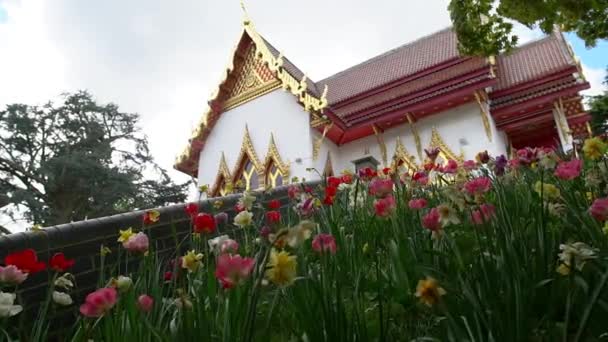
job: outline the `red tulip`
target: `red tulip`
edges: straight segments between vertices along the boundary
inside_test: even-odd
[[[198,204],[194,203],[189,203],[184,207],[185,211],[189,216],[194,217],[198,212]]]
[[[75,261],[74,259],[66,259],[65,255],[62,252],[54,254],[50,260],[49,264],[52,269],[58,272],[64,272],[66,271],[74,265]]]
[[[213,233],[216,227],[216,223],[215,218],[211,214],[203,213],[199,213],[194,219],[194,233]]]
[[[45,270],[46,266],[44,262],[39,262],[36,252],[32,249],[27,249],[22,251],[10,254],[5,257],[5,265],[13,265],[23,272],[33,274],[40,271]]]
[[[280,208],[281,204],[279,200],[271,200],[268,204],[269,209],[274,210],[276,210]]]

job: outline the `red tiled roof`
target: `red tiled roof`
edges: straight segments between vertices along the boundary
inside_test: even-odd
[[[450,27],[392,50],[317,82],[318,89],[328,84],[328,100],[330,105],[335,104],[352,97],[403,78],[445,62],[459,57],[456,35]]]
[[[566,43],[560,33],[554,33],[542,39],[520,46],[510,53],[501,55],[497,59],[498,70],[497,74],[498,78],[498,83],[494,90],[497,91],[502,90],[555,73],[569,67],[575,66],[576,64],[569,52]]]

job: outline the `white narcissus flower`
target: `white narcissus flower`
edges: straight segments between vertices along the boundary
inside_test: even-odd
[[[313,231],[316,227],[316,223],[308,220],[304,220],[294,227],[289,229],[287,240],[290,247],[294,248],[300,245],[311,237]]]
[[[252,207],[256,199],[256,197],[252,195],[248,192],[245,192],[240,199],[239,202],[240,205],[247,210],[251,210]]]
[[[454,208],[448,205],[444,204],[437,206],[437,210],[439,211],[440,219],[440,220],[442,227],[446,227],[450,225],[451,224],[457,224],[461,223]]]
[[[0,291],[0,317],[10,317],[16,315],[24,309],[21,305],[14,305],[14,302],[17,296],[13,293],[5,293]]]
[[[234,224],[242,228],[251,224],[252,222],[253,214],[250,212],[246,211],[242,211],[236,215],[234,219]]]
[[[121,275],[116,279],[115,284],[119,291],[124,292],[128,291],[131,287],[133,283],[132,279],[129,277],[123,276]]]
[[[562,264],[570,269],[574,266],[577,270],[581,271],[587,261],[597,258],[598,248],[593,248],[586,244],[582,242],[574,242],[576,243],[561,244],[560,247],[561,253],[558,254],[558,257]]]
[[[214,253],[218,254],[220,250],[220,248],[225,241],[230,240],[229,236],[227,235],[221,235],[209,240],[208,243],[209,247]]]
[[[67,306],[72,305],[73,301],[70,295],[66,293],[57,291],[53,291],[52,296],[53,301],[57,304],[63,306]]]
[[[69,273],[65,273],[65,274],[57,278],[54,283],[56,287],[63,288],[67,290],[68,290],[74,287],[74,285],[71,279],[69,278],[74,277]]]

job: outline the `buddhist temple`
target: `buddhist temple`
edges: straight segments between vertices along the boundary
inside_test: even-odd
[[[199,184],[209,184],[208,196],[219,196],[231,191],[236,183],[248,190],[286,185],[293,178],[312,180],[348,169],[354,171],[362,166],[398,167],[406,172],[419,168],[425,161],[424,148],[439,148],[441,162],[452,159],[460,163],[485,150],[492,155],[509,154],[513,148],[549,146],[568,151],[580,139],[587,136],[589,116],[584,110],[579,92],[590,87],[570,46],[560,31],[526,44],[506,54],[488,58],[461,56],[458,51],[456,34],[448,28],[403,45],[322,80],[311,80],[289,59],[259,34],[250,20],[245,18],[240,37],[224,74],[185,150],[177,159],[175,168],[198,179]]]

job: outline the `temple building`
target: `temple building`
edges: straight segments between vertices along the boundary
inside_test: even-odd
[[[548,146],[570,150],[575,143],[589,134],[589,116],[584,110],[579,92],[590,87],[582,73],[580,65],[562,34],[557,32],[519,47],[510,53],[488,58],[461,56],[457,48],[457,37],[450,27],[394,49],[322,80],[312,81],[292,62],[258,33],[250,20],[244,20],[242,32],[224,75],[208,105],[185,150],[177,159],[175,168],[198,179],[199,184],[209,184],[209,196],[223,196],[238,184],[247,190],[285,185],[293,178],[312,180],[349,169],[354,171],[362,166],[399,167],[404,173],[419,168],[425,161],[424,148],[435,147],[440,150],[440,161],[473,159],[478,152],[486,150],[492,155],[509,154],[513,148]]]

